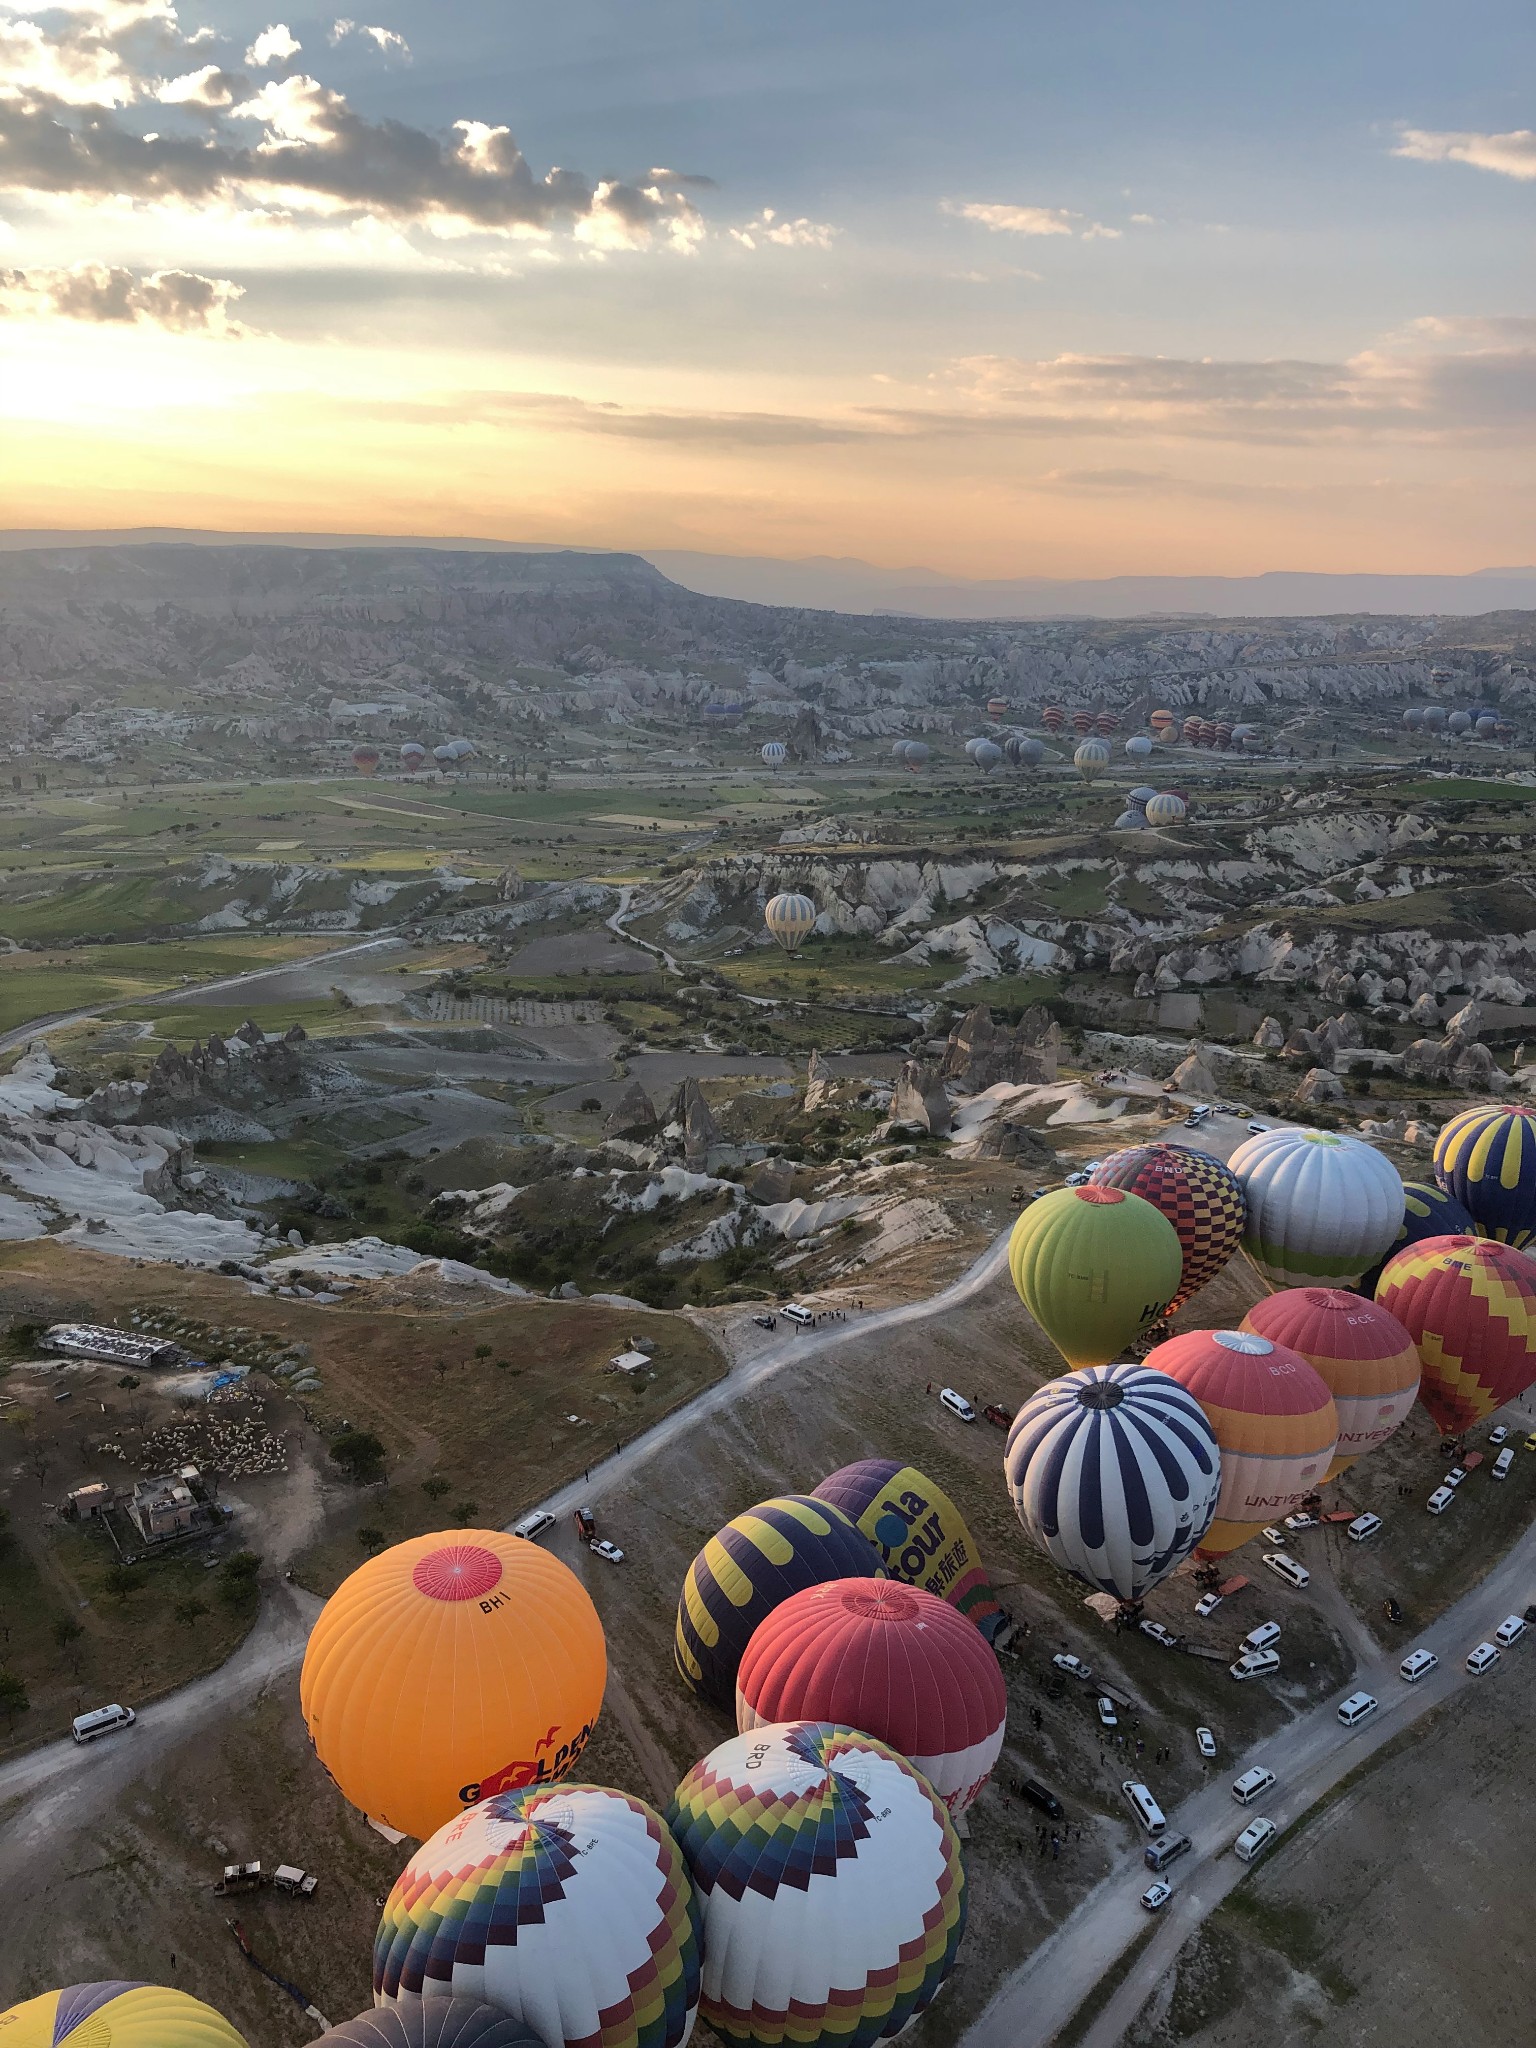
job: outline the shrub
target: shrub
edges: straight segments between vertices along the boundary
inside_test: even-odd
[[[377,1436],[368,1431],[346,1430],[330,1444],[329,1455],[356,1483],[367,1483],[382,1477],[385,1461],[385,1446]]]

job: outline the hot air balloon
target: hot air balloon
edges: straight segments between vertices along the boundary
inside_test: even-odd
[[[1447,721],[1448,729],[1451,734],[1458,736],[1464,735],[1470,728],[1472,723],[1470,715],[1464,710],[1459,709],[1451,712]]]
[[[1080,737],[1085,737],[1093,732],[1094,726],[1094,714],[1082,708],[1072,711],[1071,720],[1073,731]]]
[[[1215,725],[1214,732],[1214,743],[1219,750],[1226,750],[1231,747],[1234,735],[1234,728],[1230,722],[1218,720]]]
[[[1203,1407],[1221,1450],[1221,1483],[1214,1520],[1196,1548],[1201,1557],[1219,1558],[1241,1545],[1268,1523],[1299,1508],[1304,1498],[1323,1483],[1337,1446],[1339,1423],[1334,1400],[1321,1376],[1297,1354],[1260,1335],[1244,1331],[1199,1330],[1171,1338],[1150,1351],[1145,1364],[1179,1382]]]
[[[118,1980],[80,1984],[40,1995],[0,2013],[0,2036],[9,2048],[247,2048],[242,2036],[214,2009],[180,1991],[149,1984]]]
[[[891,757],[899,761],[904,759],[906,749],[909,743],[906,739],[899,738],[893,742],[891,750]]]
[[[1121,721],[1119,715],[1109,710],[1102,710],[1095,715],[1094,728],[1099,736],[1108,738],[1118,731]]]
[[[369,1816],[404,1834],[424,1838],[476,1801],[495,1792],[553,1781],[569,1771],[592,1734],[606,1685],[606,1650],[597,1611],[575,1574],[557,1558],[501,1531],[459,1530],[417,1536],[360,1565],[327,1601],[308,1640],[301,1678],[301,1706],[317,1753],[345,1798]]]
[[[366,777],[372,777],[377,773],[382,757],[378,748],[368,745],[360,745],[353,750],[351,757],[352,763],[359,774]]]
[[[965,1875],[959,1844],[947,1813],[927,1783],[892,1747],[870,1735],[833,1723],[795,1722],[767,1726],[724,1742],[692,1768],[678,1788],[667,1814],[702,1903],[704,1962],[700,2016],[732,2048],[866,2048],[897,2035],[931,2004],[954,1960],[966,1918]]]
[[[1019,765],[1032,768],[1039,766],[1045,758],[1045,749],[1041,741],[1033,737],[1025,737],[1019,743]]]
[[[1245,1140],[1229,1158],[1230,1169],[1243,1185],[1248,1207],[1244,1247],[1257,1270],[1276,1288],[1323,1284],[1349,1286],[1382,1257],[1403,1221],[1403,1189],[1397,1170],[1385,1156],[1361,1140],[1324,1131],[1295,1127],[1268,1131]]]
[[[1433,704],[1425,707],[1423,714],[1423,724],[1425,729],[1434,732],[1442,732],[1447,726],[1447,712],[1443,705]]]
[[[1359,1457],[1383,1443],[1404,1422],[1418,1394],[1421,1374],[1418,1352],[1408,1331],[1380,1306],[1349,1290],[1321,1288],[1288,1289],[1260,1301],[1244,1318],[1241,1327],[1297,1353],[1313,1366],[1333,1394],[1339,1421],[1338,1445],[1327,1478],[1334,1479]]]
[[[768,1723],[804,1720],[855,1726],[889,1744],[916,1767],[951,1814],[964,1812],[979,1794],[998,1757],[1006,1734],[1008,1697],[998,1659],[981,1634],[944,1601],[917,1587],[888,1581],[845,1580],[808,1588],[784,1601],[755,1631],[740,1665],[736,1694],[737,1725],[742,1734]]]
[[[755,1629],[783,1599],[809,1585],[841,1579],[886,1577],[885,1568],[875,1547],[840,1509],[812,1496],[784,1495],[763,1502],[725,1525],[696,1556],[686,1576],[678,1605],[674,1649],[678,1671],[693,1690],[728,1712],[732,1706],[738,1663]]]
[[[1054,734],[1062,730],[1065,720],[1065,713],[1061,706],[1048,705],[1043,708],[1041,716],[1041,724],[1046,731]]]
[[[417,1848],[394,1885],[381,1916],[374,1949],[375,2002],[409,2008],[449,1995],[483,2001],[530,2027],[546,2048],[681,2048],[692,2031],[700,1990],[699,1909],[680,1849],[662,1818],[643,1801],[619,1790],[576,1784],[501,1793],[474,1806]]]
[[[1419,1398],[1443,1434],[1456,1434],[1524,1394],[1536,1381],[1536,1260],[1507,1245],[1476,1237],[1452,1236],[1420,1240],[1389,1260],[1378,1283],[1377,1301],[1407,1329],[1417,1346],[1423,1371]]]
[[[1074,764],[1085,781],[1092,781],[1109,763],[1109,749],[1107,743],[1097,738],[1090,738],[1081,742],[1074,752]]]
[[[1231,736],[1233,745],[1241,747],[1252,741],[1258,740],[1259,736],[1257,730],[1253,725],[1246,723],[1238,723],[1233,726]]]
[[[1007,699],[999,697],[994,697],[988,700],[986,709],[989,716],[996,720],[1001,720],[1008,714],[1009,706]]]
[[[427,749],[420,742],[410,741],[403,744],[398,752],[402,765],[408,773],[416,773],[423,767],[428,757]]]
[[[457,758],[451,743],[444,742],[432,748],[432,757],[441,765],[451,765]]]
[[[1119,1189],[1091,1185],[1054,1190],[1025,1207],[1014,1225],[1009,1244],[1009,1267],[1018,1294],[1033,1318],[1073,1367],[1103,1365],[1164,1312],[1181,1283],[1182,1253],[1173,1225],[1152,1205]]]
[[[1157,708],[1150,713],[1148,722],[1155,736],[1165,740],[1176,731],[1178,722],[1174,713],[1164,708]]]
[[[1511,722],[1501,719],[1496,722],[1494,736],[1497,742],[1502,745],[1508,745],[1515,737],[1515,727]]]
[[[1425,715],[1422,707],[1409,707],[1404,710],[1402,717],[1402,723],[1408,730],[1415,731],[1422,730],[1425,720]]]
[[[839,1469],[818,1484],[811,1497],[830,1503],[848,1517],[878,1552],[890,1576],[942,1597],[991,1638],[1005,1618],[993,1593],[976,1545],[960,1513],[943,1489],[921,1472],[894,1459],[866,1459]]]
[[[905,743],[904,754],[905,763],[910,771],[915,772],[926,766],[930,758],[930,750],[926,744],[917,740],[912,740]]]
[[[776,942],[788,954],[793,956],[805,938],[814,927],[818,913],[814,902],[802,893],[786,892],[773,896],[765,907],[764,918],[765,927]]]
[[[1171,792],[1163,792],[1153,796],[1146,802],[1146,815],[1149,825],[1160,827],[1180,822],[1186,817],[1187,807],[1183,799]]]
[[[1158,1142],[1125,1149],[1106,1158],[1092,1173],[1092,1184],[1120,1188],[1149,1202],[1167,1218],[1178,1236],[1182,1255],[1181,1279],[1168,1307],[1173,1314],[1222,1270],[1241,1244],[1246,1217],[1246,1203],[1242,1186],[1227,1166],[1213,1156],[1178,1144]]]
[[[1213,748],[1217,745],[1218,727],[1214,721],[1203,718],[1200,722],[1199,744],[1207,748]]]
[[[541,2038],[531,2027],[492,2006],[467,1998],[431,1996],[408,2006],[375,2007],[325,2032],[314,2048],[340,2048],[544,2048]]]
[[[1144,813],[1139,809],[1128,806],[1114,821],[1111,829],[1116,831],[1145,830],[1147,822]]]
[[[983,739],[973,743],[970,755],[975,765],[981,772],[989,774],[1001,764],[1003,757],[1001,749],[989,740]]]
[[[1139,761],[1149,758],[1153,751],[1153,741],[1144,734],[1134,734],[1124,742],[1124,751],[1129,758]]]
[[[765,765],[774,768],[781,767],[787,757],[787,747],[782,741],[769,741],[764,743],[760,750],[761,758]]]
[[[1380,1261],[1364,1273],[1356,1284],[1355,1291],[1366,1298],[1374,1298],[1376,1285],[1387,1262],[1400,1250],[1427,1237],[1475,1234],[1474,1221],[1457,1199],[1436,1185],[1404,1182],[1404,1217],[1397,1234]]]
[[[1476,736],[1486,741],[1494,738],[1497,727],[1497,720],[1490,714],[1484,714],[1475,721],[1474,729]]]
[[[1021,1522],[1034,1544],[1051,1560],[1096,1590],[1135,1603],[1171,1573],[1206,1533],[1216,1510],[1222,1459],[1212,1428],[1195,1396],[1163,1373],[1140,1365],[1120,1364],[1072,1373],[1042,1386],[1017,1414],[1009,1434],[1004,1461],[1007,1484]]]
[[[1436,1141],[1433,1158],[1436,1182],[1464,1206],[1480,1235],[1523,1248],[1536,1236],[1536,1113],[1518,1106],[1480,1106],[1462,1111],[1443,1126]]]
[[[1140,785],[1128,792],[1126,800],[1128,806],[1140,810],[1144,815],[1148,805],[1158,792],[1150,786]]]
[[[1182,739],[1186,745],[1199,745],[1202,731],[1202,721],[1198,715],[1191,714],[1182,721]]]

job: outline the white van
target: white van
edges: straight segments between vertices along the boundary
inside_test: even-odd
[[[1249,1824],[1236,1839],[1233,1852],[1245,1863],[1250,1863],[1263,1853],[1275,1839],[1277,1832],[1275,1823],[1267,1818],[1260,1818]]]
[[[79,1715],[72,1721],[72,1738],[76,1744],[83,1744],[120,1729],[134,1726],[136,1719],[134,1711],[119,1704],[112,1704]]]
[[[1514,1459],[1514,1449],[1507,1447],[1499,1453],[1492,1466],[1490,1473],[1491,1478],[1501,1481],[1506,1479],[1512,1467]]]
[[[784,1306],[779,1312],[786,1320],[799,1327],[810,1327],[814,1321],[814,1316],[812,1311],[797,1303],[791,1303]]]
[[[1273,1572],[1297,1588],[1304,1588],[1310,1583],[1310,1571],[1296,1559],[1282,1552],[1272,1552],[1263,1554],[1263,1563]]]
[[[977,1419],[975,1410],[971,1403],[954,1389],[947,1387],[941,1389],[939,1397],[942,1405],[965,1423],[974,1423]]]
[[[1229,1674],[1235,1680],[1244,1681],[1272,1675],[1280,1669],[1279,1655],[1273,1649],[1256,1652],[1245,1652],[1229,1668]]]
[[[1417,1648],[1402,1661],[1399,1668],[1402,1679],[1410,1684],[1417,1682],[1438,1666],[1438,1656],[1425,1648]]]
[[[1349,1523],[1346,1532],[1349,1540],[1358,1543],[1366,1541],[1383,1527],[1381,1517],[1373,1513],[1364,1513]]]
[[[1428,1513],[1440,1515],[1451,1505],[1455,1498],[1454,1488],[1443,1485],[1433,1491],[1426,1504]]]
[[[1167,1827],[1165,1816],[1147,1787],[1143,1784],[1133,1781],[1123,1781],[1121,1789],[1138,1820],[1149,1835],[1160,1835]]]
[[[1522,1615],[1511,1615],[1502,1622],[1494,1632],[1494,1641],[1501,1647],[1508,1648],[1526,1632],[1527,1624]]]
[[[1337,1708],[1337,1720],[1346,1727],[1352,1727],[1379,1709],[1377,1699],[1367,1692],[1359,1691],[1348,1698]]]
[[[1492,1642],[1484,1641],[1477,1645],[1465,1660],[1465,1669],[1473,1675],[1480,1675],[1492,1667],[1500,1658],[1500,1651]]]
[[[1275,1785],[1277,1781],[1276,1774],[1265,1766],[1255,1766],[1242,1774],[1231,1786],[1232,1797],[1239,1803],[1246,1806],[1262,1793]]]
[[[1240,1642],[1239,1649],[1242,1654],[1257,1653],[1272,1649],[1277,1645],[1281,1637],[1281,1626],[1273,1621],[1255,1626]]]
[[[535,1510],[513,1525],[512,1533],[515,1537],[533,1541],[555,1525],[555,1518],[552,1513],[542,1510]]]

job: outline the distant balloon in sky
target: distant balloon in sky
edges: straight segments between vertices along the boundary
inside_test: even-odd
[[[1010,707],[1007,700],[1001,697],[992,697],[987,704],[987,714],[995,720],[1002,720],[1007,714]]]
[[[815,903],[807,896],[792,891],[773,896],[765,906],[764,921],[766,929],[780,947],[791,956],[797,952],[801,944],[813,929],[818,915]]]
[[[379,749],[370,745],[361,745],[353,749],[351,757],[352,762],[359,774],[370,777],[376,774],[382,759]]]
[[[1124,750],[1127,756],[1136,761],[1148,759],[1153,751],[1153,742],[1146,734],[1133,734],[1124,742]]]
[[[1045,1556],[1092,1587],[1125,1602],[1136,1602],[1174,1571],[1206,1533],[1216,1510],[1222,1459],[1214,1431],[1196,1397],[1165,1374],[1142,1365],[1118,1364],[1073,1373],[1043,1385],[1021,1408],[1009,1432],[1004,1463],[1009,1491],[1026,1532]]]
[[[1065,713],[1062,707],[1055,705],[1047,705],[1042,709],[1041,722],[1044,729],[1053,734],[1061,731],[1065,722]]]
[[[409,773],[415,773],[424,765],[428,757],[428,751],[420,742],[410,741],[403,744],[399,751],[402,765]]]

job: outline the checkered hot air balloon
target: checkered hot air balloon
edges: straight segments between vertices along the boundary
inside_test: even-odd
[[[1451,1236],[1423,1240],[1389,1260],[1378,1283],[1376,1300],[1406,1328],[1417,1345],[1423,1371],[1420,1400],[1443,1434],[1456,1434],[1525,1393],[1536,1381],[1536,1261],[1510,1246],[1475,1237]]]
[[[1097,1590],[1125,1602],[1136,1602],[1171,1573],[1205,1535],[1215,1513],[1221,1477],[1221,1453],[1211,1425],[1196,1397],[1164,1373],[1141,1365],[1118,1364],[1070,1374],[1045,1384],[1021,1409],[1010,1430],[1004,1461],[1008,1487],[1021,1522],[1036,1546],[1054,1562]]]
[[[449,1996],[479,1999],[529,2026],[548,2048],[682,2048],[692,2031],[700,1992],[699,1906],[679,1847],[663,1819],[643,1801],[616,1789],[578,1784],[497,1794],[456,1818],[414,1851],[387,1899],[374,1943],[375,2003],[406,2008]]]
[[[805,1721],[762,1727],[721,1744],[690,1771],[678,1788],[667,1814],[702,1902],[704,1965],[700,2014],[729,2048],[867,2048],[899,2034],[931,2004],[955,1959],[966,1920],[966,1881],[958,1839],[943,1805],[917,1770],[885,1742],[847,1726]]]
[[[117,1980],[79,1984],[45,1993],[0,2013],[0,2038],[8,2048],[247,2048],[242,2036],[214,2009],[178,1990],[144,1983]]]
[[[890,1744],[918,1768],[950,1813],[965,1812],[983,1788],[1003,1745],[1007,1720],[1007,1688],[996,1655],[976,1628],[944,1601],[921,1588],[892,1581],[845,1580],[810,1587],[784,1601],[755,1631],[739,1669],[736,1697],[737,1726],[743,1733],[768,1723],[799,1720],[829,1721],[858,1727]]]
[[[1321,1288],[1283,1290],[1257,1303],[1240,1325],[1304,1357],[1332,1392],[1339,1419],[1338,1444],[1326,1478],[1336,1478],[1362,1455],[1384,1443],[1406,1419],[1420,1390],[1420,1357],[1409,1331],[1380,1305],[1350,1290]]]
[[[1536,1112],[1508,1105],[1475,1107],[1457,1114],[1441,1129],[1434,1150],[1435,1181],[1465,1207],[1480,1235],[1521,1248],[1536,1238]]]
[[[1225,1266],[1241,1244],[1246,1218],[1246,1202],[1241,1184],[1224,1163],[1209,1154],[1171,1143],[1154,1143],[1128,1148],[1109,1156],[1091,1175],[1093,1183],[1121,1188],[1150,1202],[1167,1217],[1178,1237],[1184,1261],[1179,1288],[1170,1302],[1168,1314],[1175,1313]]]
[[[884,1578],[887,1571],[875,1546],[838,1507],[815,1497],[788,1495],[764,1501],[724,1526],[696,1556],[685,1578],[677,1613],[674,1649],[678,1671],[693,1690],[728,1712],[733,1705],[738,1664],[755,1629],[783,1599],[811,1584],[850,1578]]]

